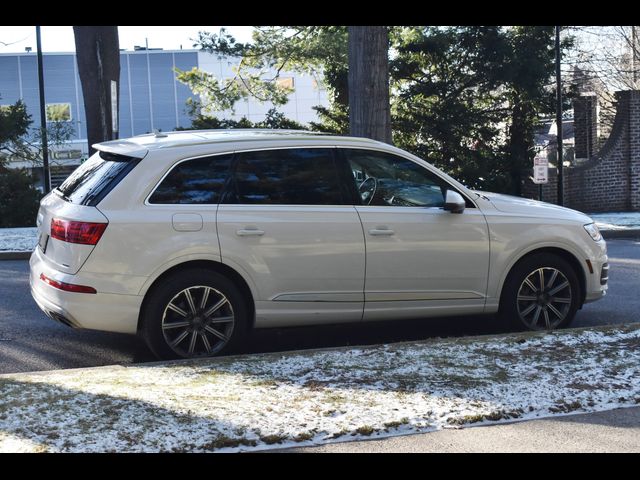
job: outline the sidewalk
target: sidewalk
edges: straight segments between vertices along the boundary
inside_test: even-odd
[[[234,356],[222,358],[0,375],[0,452],[168,452],[253,451],[316,445],[349,440],[363,440],[437,431],[453,427],[481,426],[518,420],[531,420],[573,413],[597,412],[640,405],[640,324],[544,332],[530,332],[502,335],[437,339],[384,345]]]
[[[338,443],[319,446],[277,450],[284,453],[528,453],[640,453],[640,406],[594,413],[560,416],[522,422],[490,426],[459,429],[448,429],[430,433],[395,437],[379,440]]]

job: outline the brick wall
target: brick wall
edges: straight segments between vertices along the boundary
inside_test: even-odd
[[[577,166],[565,167],[563,171],[564,195],[564,206],[586,212],[629,211],[640,211],[640,91],[616,91],[616,117],[609,137],[601,149],[587,161]],[[557,193],[557,172],[555,168],[549,170],[549,183],[543,186],[542,201],[556,203]],[[538,198],[538,186],[531,182],[528,174],[524,181],[523,196],[529,198]]]

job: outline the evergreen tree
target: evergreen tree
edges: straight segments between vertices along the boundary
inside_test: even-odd
[[[540,116],[554,112],[553,96],[553,27],[454,26],[450,27],[409,26],[405,27],[389,27],[389,66],[391,125],[394,144],[424,158],[473,188],[520,194],[521,175],[530,167],[533,155],[533,133]],[[209,100],[215,98],[218,106],[252,96],[270,101],[276,105],[282,104],[287,92],[279,91],[274,82],[280,71],[289,70],[316,75],[327,87],[330,103],[328,108],[316,107],[321,121],[310,124],[314,130],[345,134],[349,132],[348,32],[346,27],[295,27],[263,27],[256,30],[252,43],[240,44],[223,30],[218,34],[200,33],[199,43],[204,50],[214,53],[241,57],[235,82],[209,89],[197,82],[197,74],[182,74],[180,78]],[[238,78],[245,88],[235,90]],[[267,70],[277,72],[275,76],[264,75]]]
[[[549,115],[555,111],[555,90],[551,87],[555,70],[555,54],[554,47],[555,31],[553,26],[523,26],[512,28],[506,32],[509,44],[509,59],[505,66],[504,73],[505,88],[510,110],[509,137],[505,147],[505,155],[508,160],[511,192],[516,195],[521,194],[523,172],[531,168],[535,154],[533,139],[535,128],[541,115]]]
[[[0,150],[7,148],[10,144],[18,142],[20,138],[27,134],[29,128],[33,121],[27,111],[26,106],[21,99],[13,105],[0,107]]]
[[[503,66],[508,56],[506,40],[499,27],[412,27],[399,30],[395,36],[395,47],[397,54],[391,63],[392,88],[395,94],[393,106],[394,140],[397,145],[414,153],[446,171],[472,188],[487,188],[501,182],[500,150],[504,129],[501,124],[508,113],[500,77]]]
[[[277,81],[282,71],[292,71],[312,75],[318,84],[327,87],[330,107],[314,106],[322,122],[310,124],[312,129],[334,133],[349,133],[348,107],[347,28],[342,26],[270,26],[255,28],[252,43],[240,43],[223,28],[219,33],[200,32],[196,43],[203,51],[222,56],[240,58],[233,78],[219,79],[213,75],[197,69],[186,71],[177,70],[179,80],[188,85],[194,93],[201,96],[207,105],[209,112],[203,112],[201,104],[192,101],[191,110],[196,118],[202,119],[212,115],[210,110],[217,111],[232,110],[237,101],[249,98],[272,103],[275,108],[286,103],[290,90],[278,85]]]
[[[34,226],[41,194],[33,187],[30,175],[23,169],[11,169],[6,167],[4,159],[0,156],[0,228]],[[0,151],[7,152],[13,151],[15,145],[23,145],[23,137],[27,135],[32,122],[31,117],[27,112],[25,104],[19,100],[16,104],[0,108]]]

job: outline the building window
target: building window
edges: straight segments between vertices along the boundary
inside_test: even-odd
[[[324,85],[315,78],[313,78],[312,81],[312,87],[315,91],[316,90],[324,91],[325,89]]]
[[[292,77],[280,77],[276,79],[276,83],[280,88],[293,89],[294,87],[294,78]]]
[[[71,113],[71,103],[55,103],[53,104],[46,104],[46,117],[47,121],[52,122],[67,122],[72,120]]]
[[[220,83],[220,87],[224,90],[227,86],[232,85],[236,86],[240,92],[245,93],[250,93],[245,82],[241,78],[237,77],[227,77]]]

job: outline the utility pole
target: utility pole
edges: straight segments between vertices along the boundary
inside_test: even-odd
[[[560,50],[560,26],[555,26],[555,55],[556,77],[556,112],[557,134],[557,203],[559,206],[563,206],[563,144],[562,121],[562,100],[561,77]]]
[[[44,193],[47,194],[50,190],[50,175],[47,140],[47,124],[45,102],[43,71],[43,62],[41,44],[41,37],[40,26],[36,26],[37,56],[38,71],[39,91],[40,105],[42,152],[43,160],[44,188]]]
[[[637,76],[638,78],[637,69],[637,39],[636,26],[632,26],[632,39],[631,46],[632,50],[631,55],[632,69],[633,89],[637,88]]]

